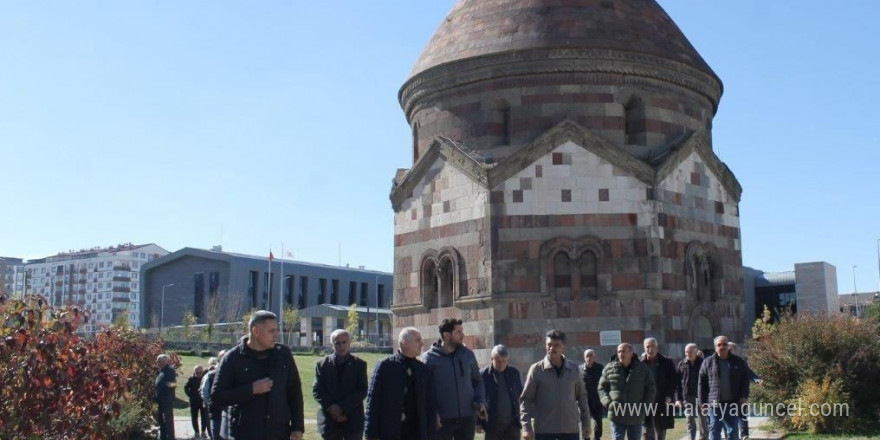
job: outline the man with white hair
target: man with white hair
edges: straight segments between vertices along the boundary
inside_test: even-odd
[[[598,392],[598,385],[604,366],[604,365],[595,361],[596,357],[595,351],[587,348],[584,352],[584,357],[585,363],[579,366],[579,371],[587,392],[588,404],[590,415],[594,423],[593,440],[600,440],[603,432],[602,423],[603,413],[604,409],[601,404]]]
[[[677,370],[679,381],[679,385],[676,391],[676,406],[684,408],[688,436],[689,440],[706,440],[708,431],[705,418],[697,406],[698,388],[698,381],[699,373],[703,360],[696,344],[690,343],[685,346],[685,357],[678,363]]]
[[[398,352],[377,363],[372,373],[367,394],[365,431],[367,439],[390,440],[428,440],[434,429],[436,415],[431,407],[430,382],[430,373],[426,366],[417,358],[421,353],[423,345],[421,334],[416,328],[410,327],[402,329],[398,338]]]
[[[330,337],[334,352],[317,363],[313,393],[314,398],[319,405],[317,412],[317,421],[319,432],[325,440],[359,440],[363,439],[364,409],[363,402],[367,392],[367,367],[365,361],[349,353],[351,335],[346,330],[338,329],[332,332]]]
[[[670,405],[673,401],[678,379],[673,361],[659,353],[658,343],[655,338],[649,337],[643,341],[644,352],[640,360],[645,364],[652,373],[655,385],[655,395],[656,413],[645,415],[644,426],[644,440],[665,440],[667,430],[674,428],[674,417]]]
[[[490,359],[491,363],[480,372],[483,380],[488,411],[488,420],[479,420],[480,426],[486,431],[485,440],[520,440],[521,432],[519,412],[519,399],[523,389],[520,373],[515,367],[509,365],[509,350],[503,345],[496,345],[491,352]]]
[[[159,429],[160,440],[175,440],[174,426],[173,405],[175,396],[176,380],[176,373],[174,369],[170,364],[170,360],[169,356],[163,353],[158,356],[156,360],[156,364],[159,371],[155,381],[155,394],[154,399],[158,405],[158,409],[156,414],[156,418]]]

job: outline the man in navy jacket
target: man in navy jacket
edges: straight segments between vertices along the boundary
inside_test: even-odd
[[[481,420],[480,425],[486,432],[485,440],[519,440],[521,436],[521,430],[519,414],[519,398],[523,390],[520,373],[516,368],[508,365],[509,353],[505,345],[497,345],[491,350],[491,364],[481,371],[485,388],[488,411],[488,420]]]
[[[367,392],[367,370],[365,361],[349,353],[350,339],[349,333],[342,329],[338,329],[330,334],[334,352],[317,363],[315,381],[313,385],[313,394],[320,407],[317,412],[317,422],[319,431],[325,440],[363,440],[364,410],[363,402]]]
[[[397,353],[379,362],[373,369],[367,394],[366,413],[366,438],[372,440],[427,440],[433,437],[436,415],[431,406],[430,373],[425,365],[417,359],[423,347],[421,335],[417,329],[411,327],[402,329],[397,340],[399,348]]]
[[[719,336],[714,339],[715,353],[702,363],[699,374],[698,393],[700,404],[708,407],[709,420],[708,427],[710,440],[720,440],[722,427],[726,430],[728,440],[739,440],[739,422],[742,405],[746,403],[749,396],[749,383],[748,364],[741,358],[729,352],[728,338],[724,336]]]

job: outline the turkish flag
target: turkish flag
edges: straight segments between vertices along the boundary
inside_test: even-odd
[[[274,259],[274,256],[271,250],[270,251],[269,256],[269,260],[271,263]]]

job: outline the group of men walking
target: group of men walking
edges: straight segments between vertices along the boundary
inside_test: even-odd
[[[385,440],[473,440],[476,432],[485,432],[485,440],[560,440],[601,439],[603,414],[610,419],[613,439],[636,439],[644,432],[646,440],[664,440],[666,431],[673,427],[673,407],[684,407],[690,438],[718,440],[723,426],[730,440],[738,440],[738,406],[748,398],[750,371],[744,360],[730,353],[727,338],[720,336],[715,340],[715,354],[703,361],[694,343],[687,346],[684,359],[676,365],[659,352],[656,339],[645,339],[643,355],[636,356],[630,343],[619,344],[616,355],[605,367],[596,361],[596,352],[586,349],[582,366],[566,358],[566,334],[550,329],[544,336],[545,357],[529,367],[523,384],[520,372],[509,364],[509,350],[501,344],[491,349],[490,364],[481,370],[474,354],[465,344],[462,320],[445,318],[439,325],[440,339],[425,352],[423,339],[417,328],[404,328],[398,336],[396,353],[378,362],[368,380],[366,362],[349,352],[351,337],[344,329],[332,332],[333,353],[316,364],[313,397],[319,405],[316,419],[321,436],[328,440],[374,439]],[[249,334],[209,372],[210,391],[205,400],[210,403],[211,433],[213,439],[301,440],[304,429],[303,400],[298,370],[288,347],[274,342],[278,332],[277,319],[270,311],[255,312],[249,323]],[[165,388],[169,374],[164,368],[160,374]]]

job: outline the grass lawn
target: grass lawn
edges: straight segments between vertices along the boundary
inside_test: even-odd
[[[870,436],[872,437],[864,436],[842,435],[811,434],[805,433],[790,433],[784,438],[788,439],[801,440],[866,440],[879,438],[876,436]]]
[[[295,355],[295,361],[299,371],[302,383],[304,402],[304,414],[306,421],[306,432],[303,440],[320,440],[315,421],[318,405],[312,396],[312,385],[314,381],[315,365],[324,356],[305,356]],[[174,406],[174,412],[176,416],[190,416],[188,400],[183,391],[187,378],[191,376],[193,368],[197,365],[206,366],[208,358],[193,356],[181,356],[182,365],[178,372],[178,384]],[[681,439],[686,433],[685,420],[680,418],[675,420],[675,428],[667,432],[667,438],[671,440]],[[365,360],[368,365],[368,376],[372,371],[374,364],[388,355],[386,354],[364,353],[354,353],[359,357]],[[610,424],[606,417],[603,421],[603,438],[611,438]],[[847,437],[814,437],[817,438],[842,439]],[[813,437],[796,437],[802,440],[812,440]],[[483,435],[478,434],[477,438],[482,439]]]

